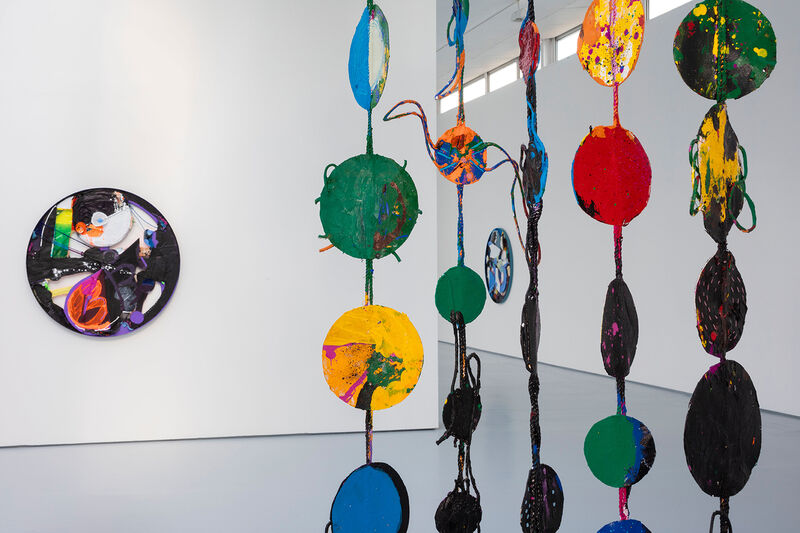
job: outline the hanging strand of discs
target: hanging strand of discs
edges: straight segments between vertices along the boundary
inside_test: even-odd
[[[529,0],[527,13],[522,23],[519,36],[520,53],[519,64],[526,86],[528,144],[521,146],[520,165],[522,177],[520,186],[527,223],[526,239],[523,243],[516,214],[515,199],[515,188],[519,180],[514,180],[511,193],[513,214],[519,237],[524,249],[529,271],[530,280],[522,311],[520,340],[523,359],[530,376],[528,388],[531,402],[530,425],[532,464],[528,474],[521,510],[520,522],[523,533],[553,533],[559,529],[563,512],[564,497],[560,479],[554,470],[540,461],[541,443],[538,401],[540,384],[538,374],[538,352],[541,326],[539,311],[538,266],[540,259],[540,247],[538,237],[538,224],[542,213],[544,193],[549,165],[548,156],[543,143],[538,134],[536,88],[535,74],[538,67],[541,37],[535,22],[535,8],[533,0]]]
[[[324,530],[339,533],[366,530],[387,533],[405,533],[409,523],[409,501],[407,491],[398,473],[389,464],[373,462],[373,411],[389,408],[405,399],[417,384],[423,365],[423,346],[417,331],[406,315],[388,307],[374,305],[373,288],[374,261],[396,252],[409,236],[420,213],[415,183],[404,168],[392,159],[374,153],[373,143],[372,110],[379,102],[388,75],[389,47],[388,23],[382,11],[372,0],[368,0],[351,43],[348,68],[351,88],[358,105],[367,111],[366,153],[349,158],[339,165],[329,164],[324,171],[324,186],[319,199],[320,217],[325,234],[321,236],[332,243],[324,251],[333,247],[352,257],[365,261],[364,305],[347,312],[334,323],[326,336],[322,350],[322,365],[326,380],[332,392],[340,399],[351,406],[365,411],[366,462],[343,481],[332,504],[330,519]]]
[[[697,283],[695,297],[698,335],[705,351],[721,360],[708,370],[698,383],[691,398],[684,431],[684,451],[691,474],[703,492],[720,499],[720,508],[712,514],[710,529],[712,533],[718,516],[721,533],[731,533],[730,498],[743,489],[760,455],[761,441],[761,419],[756,390],[748,374],[740,364],[726,358],[742,336],[747,308],[745,287],[733,255],[727,248],[728,234],[734,225],[746,234],[756,228],[755,205],[746,191],[747,157],[730,123],[726,99],[737,99],[754,91],[765,81],[776,65],[776,39],[771,23],[758,9],[741,0],[707,0],[696,5],[682,22],[677,31],[673,49],[676,66],[685,83],[700,96],[716,101],[703,119],[697,136],[690,144],[690,163],[692,170],[692,192],[689,211],[692,216],[702,211],[705,230],[717,245],[717,252],[707,263]],[[745,228],[738,220],[746,204],[751,213],[751,225]]]
[[[643,423],[627,415],[625,395],[625,380],[635,355],[639,331],[637,314],[631,293],[623,278],[622,263],[622,228],[632,221],[646,206],[650,197],[651,169],[646,152],[634,134],[621,126],[619,111],[619,87],[635,69],[644,36],[645,14],[641,0],[594,0],[588,8],[578,41],[578,57],[583,67],[596,82],[613,90],[613,126],[595,126],[583,140],[574,158],[572,175],[574,192],[579,206],[592,218],[613,226],[616,275],[608,287],[603,313],[600,348],[605,371],[616,379],[617,413],[598,422],[589,430],[584,443],[584,454],[591,472],[603,483],[618,489],[619,520],[603,527],[599,533],[641,533],[649,531],[640,521],[630,519],[628,506],[632,485],[641,480],[652,467],[656,451],[651,433]]]
[[[435,142],[431,139],[424,110],[418,102],[409,99],[399,102],[385,115],[384,120],[388,121],[407,116],[414,116],[420,119],[429,156],[443,177],[456,185],[458,206],[457,245],[457,265],[449,269],[438,281],[435,296],[436,306],[441,316],[453,324],[455,337],[456,369],[453,376],[459,376],[457,388],[455,379],[443,411],[443,420],[446,430],[439,444],[451,436],[458,451],[458,474],[454,488],[441,503],[435,514],[436,529],[441,533],[480,531],[481,510],[480,497],[472,471],[470,456],[472,436],[480,416],[479,376],[474,378],[469,369],[472,361],[480,364],[476,354],[466,355],[465,325],[476,319],[482,311],[486,300],[486,290],[481,276],[465,265],[463,202],[464,187],[478,181],[483,175],[509,162],[518,176],[518,166],[503,148],[494,143],[484,141],[476,132],[467,126],[464,112],[463,83],[465,60],[464,36],[469,19],[469,0],[453,0],[451,17],[447,26],[448,44],[456,50],[455,70],[449,82],[434,96],[438,100],[457,93],[459,101],[456,126],[448,130]],[[504,158],[492,166],[487,163],[487,153],[490,146],[499,149]],[[408,111],[392,114],[403,106],[411,107]]]

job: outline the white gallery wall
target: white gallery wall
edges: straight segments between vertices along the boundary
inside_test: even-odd
[[[0,195],[4,202],[4,245],[0,257],[4,285],[0,321],[0,446],[345,431],[363,429],[364,413],[344,404],[329,391],[321,370],[321,346],[328,329],[342,313],[363,304],[364,264],[335,250],[322,254],[317,199],[325,166],[365,151],[366,112],[357,106],[349,88],[346,68],[351,37],[364,7],[364,1],[290,2],[275,0],[25,0],[0,4]],[[120,339],[86,338],[58,326],[38,306],[27,284],[24,255],[32,229],[45,210],[64,196],[87,187],[119,187],[152,201],[174,227],[180,246],[182,267],[178,288],[165,310],[141,331]],[[375,414],[376,429],[423,428],[437,425],[436,319],[432,298],[436,280],[435,175],[419,138],[417,122],[376,123],[375,152],[405,161],[416,182],[423,214],[400,253],[402,264],[391,258],[376,262],[375,301],[407,313],[420,332],[428,360],[416,390],[399,406]],[[425,0],[383,2],[391,33],[390,74],[377,117],[402,98],[430,99],[434,91],[434,4]]]
[[[703,266],[716,250],[716,245],[704,231],[702,218],[687,215],[691,188],[687,149],[711,103],[692,92],[682,81],[672,60],[672,41],[677,27],[694,2],[648,22],[642,52],[635,72],[620,88],[621,124],[637,135],[650,157],[653,175],[650,205],[623,232],[624,275],[636,302],[641,327],[637,354],[629,378],[639,382],[690,392],[707,368],[716,361],[702,350],[695,326],[694,289]],[[794,377],[800,369],[800,340],[795,329],[800,318],[796,216],[800,185],[797,175],[797,100],[800,93],[800,36],[793,25],[800,14],[800,3],[781,0],[759,0],[758,5],[771,20],[778,38],[778,66],[759,91],[729,104],[730,121],[749,157],[748,191],[757,205],[758,228],[748,236],[733,228],[729,243],[746,286],[749,306],[743,338],[729,357],[742,363],[754,379],[763,408],[800,416],[800,395],[796,395]],[[599,349],[600,325],[607,284],[614,278],[612,227],[593,220],[578,207],[571,186],[571,165],[575,152],[590,126],[612,124],[612,92],[591,80],[573,56],[538,72],[539,131],[551,158],[540,231],[543,258],[540,270],[542,337],[539,353],[540,361],[604,375]],[[486,240],[494,227],[504,227],[513,238],[515,273],[510,298],[500,306],[488,300],[483,314],[467,328],[467,344],[481,349],[520,357],[519,334],[520,315],[528,280],[522,248],[515,236],[509,196],[513,172],[505,165],[464,190],[466,264],[482,275]],[[497,142],[518,158],[520,143],[527,142],[523,81],[519,81],[467,104],[466,120],[485,140]],[[438,187],[439,273],[456,264],[456,187],[440,179]],[[439,339],[453,343],[451,326],[439,317]],[[455,123],[455,110],[440,116],[439,134]]]

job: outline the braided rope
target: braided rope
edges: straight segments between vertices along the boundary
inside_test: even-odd
[[[614,243],[615,247],[614,254],[616,270],[616,278],[621,279],[623,275],[622,272],[622,226],[614,226]]]
[[[458,202],[458,212],[457,235],[457,243],[458,265],[463,267],[465,258],[464,245],[464,231],[463,208],[463,190],[464,186],[461,184],[457,184]]]

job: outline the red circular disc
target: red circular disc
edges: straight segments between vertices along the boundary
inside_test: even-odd
[[[577,202],[586,213],[596,220],[612,225],[625,226],[636,217],[646,206],[650,197],[651,170],[648,157],[640,142],[631,132],[620,126],[600,126],[594,128],[584,139],[575,156],[572,170],[573,186]]]

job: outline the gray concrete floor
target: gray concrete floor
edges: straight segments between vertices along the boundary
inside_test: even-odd
[[[0,450],[0,532],[75,533],[248,532],[321,532],[328,517],[331,501],[341,481],[362,462],[363,435],[344,434],[8,449]],[[617,490],[602,485],[590,473],[581,454],[587,428],[616,409],[614,385],[610,379],[544,365],[540,370],[544,461],[554,467],[562,478],[566,499],[562,533],[594,532],[617,517]],[[473,440],[473,465],[482,495],[484,533],[519,532],[518,513],[529,462],[527,376],[521,360],[483,353],[483,417]],[[654,434],[658,453],[652,472],[632,490],[631,514],[655,532],[704,531],[717,502],[700,491],[687,471],[682,450],[683,423],[689,396],[631,383],[627,390],[629,413],[646,423]],[[800,420],[765,412],[762,457],[745,490],[732,499],[732,520],[736,533],[768,531],[772,533],[796,532],[800,509],[793,506],[800,491]],[[451,445],[434,446],[440,431],[411,431],[375,434],[375,459],[391,463],[405,480],[411,499],[411,532],[434,532],[433,515],[438,503],[451,488],[456,467],[454,450]],[[440,343],[441,399],[448,392],[452,366],[452,346]]]

